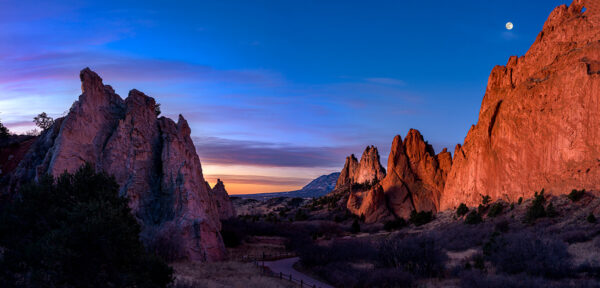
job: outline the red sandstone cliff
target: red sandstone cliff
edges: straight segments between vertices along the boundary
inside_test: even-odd
[[[231,202],[227,191],[226,191],[224,183],[219,179],[217,179],[217,183],[210,190],[214,199],[216,202],[217,207],[220,219],[223,220],[232,218],[236,216],[236,213],[232,202]]]
[[[376,148],[372,147],[367,147],[359,163],[353,155],[347,158],[336,187],[336,191],[349,190],[348,195],[347,207],[353,214],[365,216],[365,221],[369,223],[381,220],[393,215],[406,218],[412,210],[425,211],[438,211],[440,198],[444,187],[447,175],[452,165],[451,154],[445,150],[436,155],[432,146],[425,141],[419,131],[411,129],[403,142],[401,136],[396,136],[393,141],[388,162],[387,175],[374,173],[377,170],[372,167],[379,167],[383,171]],[[366,183],[370,179],[381,180],[372,187],[363,187],[359,185],[343,185],[347,184],[359,184]],[[362,178],[358,175],[370,175],[366,178]],[[364,182],[357,182],[360,178]]]
[[[338,188],[350,184],[361,184],[369,182],[376,182],[384,178],[386,174],[386,172],[380,162],[380,156],[376,147],[372,146],[368,146],[363,153],[359,162],[354,155],[347,157],[344,167],[341,172],[336,184],[336,188]]]
[[[440,209],[451,209],[463,203],[473,206],[481,202],[481,195],[489,195],[495,200],[515,201],[520,197],[528,198],[543,188],[550,193],[563,194],[575,189],[599,190],[600,186],[600,95],[600,22],[592,21],[587,12],[582,13],[583,1],[576,0],[568,7],[563,5],[556,8],[550,15],[538,37],[524,56],[510,58],[506,66],[497,66],[492,70],[477,122],[469,131],[462,146],[458,144],[455,150],[454,162],[441,198]]]
[[[35,179],[45,173],[57,175],[65,171],[73,172],[86,162],[92,163],[98,170],[102,170],[114,176],[120,186],[120,193],[129,198],[132,211],[143,227],[142,237],[145,242],[152,242],[158,239],[169,239],[177,245],[180,255],[193,261],[221,260],[226,252],[219,232],[220,228],[219,213],[216,202],[204,180],[201,164],[190,136],[191,131],[186,120],[180,115],[177,122],[164,117],[157,118],[155,110],[155,100],[136,90],[130,91],[129,96],[123,101],[110,86],[104,84],[97,74],[86,68],[81,71],[82,93],[66,117],[58,119],[53,126],[41,134],[12,174],[12,187],[20,182]]]
[[[448,172],[452,164],[450,153],[445,150],[436,155],[432,146],[425,141],[419,131],[411,128],[403,142],[399,135],[394,138],[388,160],[388,174],[381,183],[388,200],[388,206],[396,216],[407,218],[412,210],[438,212],[439,203]]]

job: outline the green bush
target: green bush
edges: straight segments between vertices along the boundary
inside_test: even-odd
[[[402,218],[399,218],[394,220],[385,222],[384,225],[384,230],[389,231],[397,230],[407,226],[407,222]]]
[[[587,218],[587,221],[590,223],[596,223],[597,221],[597,220],[593,213],[590,213]]]
[[[492,205],[487,215],[490,217],[496,217],[501,214],[504,208],[504,205],[501,203],[496,203]]]
[[[573,202],[575,202],[581,199],[585,194],[585,189],[581,190],[579,190],[573,189],[568,196],[569,199]]]
[[[413,210],[410,215],[410,217],[409,221],[415,225],[416,226],[421,226],[426,224],[432,221],[433,219],[433,213],[430,211],[424,211],[418,212],[415,210]]]
[[[131,213],[127,199],[118,195],[118,186],[113,178],[101,173],[96,173],[91,165],[87,164],[73,174],[64,174],[55,179],[50,176],[43,177],[38,183],[23,186],[18,197],[0,209],[0,247],[3,247],[3,254],[0,258],[0,287],[166,287],[172,280],[172,269],[161,259],[148,253],[139,239],[140,226]]]
[[[352,234],[356,234],[360,232],[360,225],[358,219],[354,219],[354,220],[351,226],[350,231]]]
[[[519,205],[522,204],[523,201],[523,197],[519,197],[518,202]]]
[[[0,139],[4,139],[9,137],[8,136],[10,135],[8,128],[6,127],[0,122]]]
[[[488,195],[483,195],[482,198],[482,203],[481,203],[482,205],[487,206],[491,201],[491,197]]]
[[[533,223],[534,221],[547,215],[546,212],[544,205],[545,204],[544,189],[542,189],[542,190],[539,194],[535,191],[534,198],[534,199],[531,205],[527,209],[525,217],[525,222],[529,223]]]
[[[473,225],[481,223],[483,221],[481,215],[476,211],[472,211],[466,216],[465,221],[465,223],[471,225]]]
[[[294,220],[297,221],[303,221],[308,220],[309,216],[304,209],[298,209],[295,215]]]
[[[457,216],[461,217],[461,216],[465,215],[469,212],[469,208],[463,203],[461,203],[458,207],[456,211]]]
[[[556,210],[553,205],[553,203],[550,203],[546,208],[546,216],[551,218],[554,217],[558,216],[558,212]]]

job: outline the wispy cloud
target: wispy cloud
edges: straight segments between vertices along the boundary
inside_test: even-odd
[[[373,78],[366,78],[365,80],[370,83],[380,84],[384,85],[399,86],[405,86],[406,84],[406,82],[402,80],[398,79],[390,78],[384,78],[377,77]]]
[[[215,183],[216,179],[220,179],[227,184],[235,184],[258,185],[282,185],[299,186],[303,186],[309,183],[313,179],[309,178],[287,177],[266,176],[256,175],[228,175],[225,174],[221,175],[205,175],[206,179],[211,183]]]
[[[356,149],[349,147],[315,147],[297,146],[290,144],[282,144],[253,141],[234,140],[215,137],[194,137],[194,141],[196,145],[198,154],[203,163],[225,165],[245,165],[279,167],[335,167],[339,165],[351,151]]]
[[[0,70],[0,84],[23,81],[29,81],[37,79],[72,80],[79,70],[88,66],[103,76],[121,81],[138,81],[149,82],[159,80],[163,82],[183,82],[192,80],[199,83],[205,82],[218,83],[230,83],[260,85],[276,85],[283,81],[278,74],[264,70],[222,70],[207,66],[172,60],[147,59],[103,52],[89,52],[56,52],[4,58],[0,59],[0,64],[7,69]]]

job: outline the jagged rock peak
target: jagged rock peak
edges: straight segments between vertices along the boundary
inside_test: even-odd
[[[88,67],[87,67],[80,71],[80,79],[82,86],[81,85],[82,94],[88,93],[99,92],[103,92],[103,90],[99,90],[104,88],[103,82],[102,78]]]
[[[217,183],[213,186],[212,191],[214,197],[216,201],[217,206],[219,213],[219,217],[223,220],[232,218],[236,216],[235,208],[234,208],[233,204],[230,199],[227,191],[226,191],[224,183],[219,179],[217,179]]]
[[[347,185],[356,184],[360,184],[373,181],[378,181],[385,177],[385,170],[380,162],[380,157],[378,150],[375,146],[367,146],[361,157],[360,162],[353,154],[347,157],[344,167],[341,172],[336,184],[336,188],[341,188]]]
[[[445,184],[446,176],[452,165],[451,154],[445,150],[436,156],[432,146],[427,142],[419,131],[415,129],[410,129],[404,140],[398,135],[394,138],[388,160],[388,174],[381,183],[388,199],[388,206],[396,216],[407,217],[412,210],[425,211],[438,211],[440,197]]]
[[[491,196],[492,200],[501,199],[512,203],[520,197],[529,198],[544,187],[547,193],[558,194],[567,193],[573,189],[600,190],[600,168],[596,161],[600,158],[599,129],[596,123],[600,123],[600,79],[597,74],[600,61],[600,23],[589,8],[583,13],[584,1],[574,0],[570,6],[562,5],[552,11],[537,38],[524,56],[509,58],[506,66],[496,66],[491,73],[481,107],[477,124],[469,130],[462,146],[457,145],[453,163],[441,200],[441,209],[452,209],[462,203],[472,206],[479,205],[482,195]]]

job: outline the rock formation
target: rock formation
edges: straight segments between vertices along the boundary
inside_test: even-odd
[[[216,202],[217,207],[220,219],[223,220],[232,218],[236,216],[233,204],[230,199],[223,182],[219,179],[217,179],[217,182],[211,190],[212,195]]]
[[[367,147],[359,163],[353,155],[347,158],[336,187],[337,191],[344,190],[349,190],[347,208],[356,215],[364,215],[366,223],[382,220],[392,215],[407,218],[413,210],[438,212],[439,203],[448,173],[452,165],[451,154],[445,149],[436,156],[432,146],[425,141],[419,131],[411,129],[403,142],[401,136],[396,136],[393,141],[388,162],[387,176],[372,167],[379,168],[383,171],[376,148],[372,147]],[[374,185],[346,185],[353,184],[374,183],[369,180],[378,179]],[[365,177],[361,178],[360,175],[369,175],[373,178]],[[381,174],[386,177],[380,178]]]
[[[396,216],[407,218],[412,210],[437,212],[441,195],[445,184],[446,178],[452,164],[451,154],[445,149],[436,156],[432,146],[425,142],[419,131],[411,129],[403,142],[399,135],[394,138],[388,160],[388,174],[381,183],[388,200],[388,206]]]
[[[386,173],[380,162],[380,157],[377,148],[373,146],[368,146],[363,153],[359,162],[353,154],[347,158],[344,167],[339,176],[336,184],[336,188],[351,184],[361,184],[369,182],[379,181],[385,177]]]
[[[388,209],[386,202],[386,197],[381,184],[377,184],[365,191],[352,191],[348,196],[347,207],[350,212],[361,217],[364,216],[364,221],[367,223],[372,223],[389,217],[392,215]]]
[[[27,181],[48,173],[56,176],[66,171],[72,172],[88,161],[99,170],[113,175],[120,186],[120,194],[129,198],[131,210],[143,226],[143,240],[148,243],[158,239],[173,239],[180,255],[193,261],[217,260],[223,258],[225,251],[220,234],[219,210],[205,183],[200,162],[190,135],[191,130],[186,120],[180,115],[177,123],[165,117],[157,118],[155,100],[136,90],[131,91],[125,101],[109,86],[104,84],[97,74],[87,68],[81,71],[82,93],[78,100],[74,103],[66,117],[58,119],[52,127],[43,132],[32,146],[12,175],[12,186],[16,187],[19,182]]]
[[[583,1],[576,0],[568,7],[563,5],[556,8],[550,15],[538,37],[524,56],[510,58],[506,66],[497,66],[492,70],[477,122],[468,132],[463,145],[457,145],[451,170],[440,203],[441,209],[451,209],[462,203],[472,206],[479,204],[483,195],[490,195],[493,200],[502,199],[509,202],[517,201],[518,197],[531,198],[535,192],[544,188],[547,193],[560,194],[567,193],[573,189],[600,190],[600,99],[600,22],[592,21],[588,11],[582,13]]]

